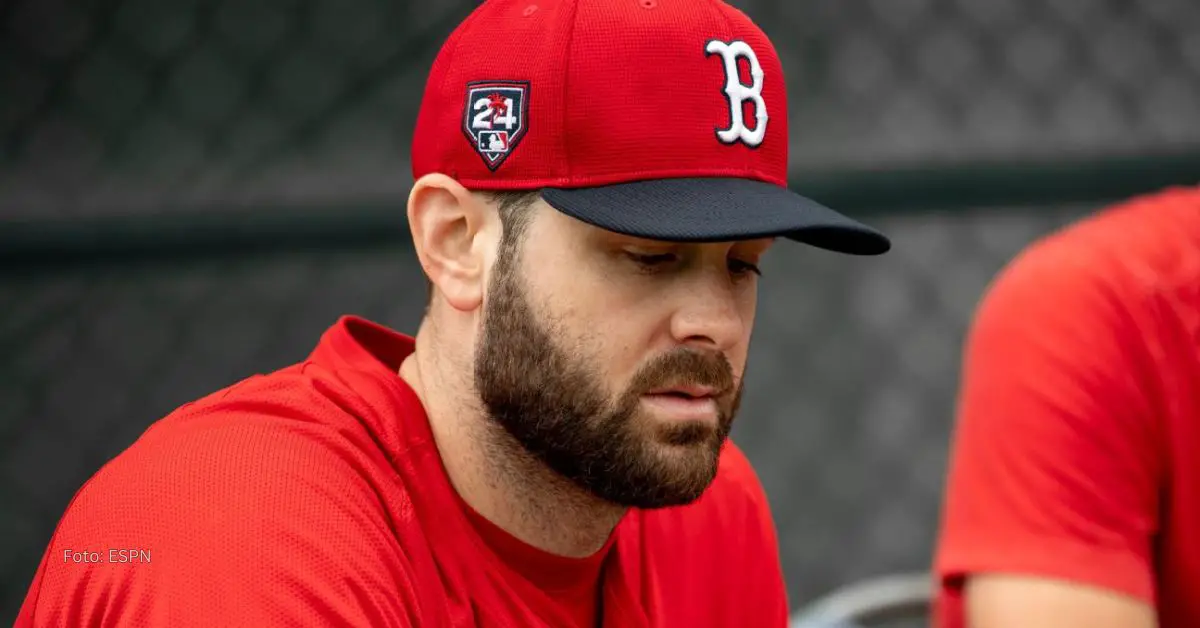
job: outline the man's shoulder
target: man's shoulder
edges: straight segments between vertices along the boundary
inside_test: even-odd
[[[183,406],[151,425],[140,438],[97,471],[77,493],[63,519],[63,527],[70,529],[72,521],[87,520],[93,533],[101,521],[134,534],[138,521],[165,533],[172,523],[185,526],[210,523],[235,527],[287,512],[320,516],[322,511],[337,507],[336,500],[279,506],[306,492],[340,492],[343,497],[370,490],[370,474],[388,460],[354,414],[337,396],[322,390],[319,381],[305,374],[303,364],[269,374],[254,376]],[[122,510],[141,512],[145,517],[123,518]]]
[[[303,365],[253,378],[184,406],[159,421],[87,481],[68,506],[45,553],[27,604],[30,617],[36,611],[47,623],[100,625],[64,617],[98,617],[119,597],[125,617],[149,611],[196,624],[217,622],[226,613],[247,613],[256,618],[281,611],[290,623],[319,615],[341,625],[387,624],[372,613],[402,613],[400,607],[412,601],[405,556],[394,535],[404,521],[406,492],[395,482],[388,458],[338,395],[321,391],[320,380],[305,376]]]
[[[277,371],[252,375],[180,406],[151,425],[138,442],[153,441],[159,438],[176,438],[197,431],[243,427],[261,427],[270,425],[278,429],[287,429],[302,424],[339,425],[368,410],[366,405],[356,398],[350,386],[339,380],[334,372],[307,361],[288,366]]]
[[[279,442],[253,437],[264,432],[290,438],[318,442],[331,449],[341,445],[353,444],[372,449],[380,449],[379,423],[384,422],[383,414],[394,414],[397,410],[381,402],[381,385],[371,377],[350,369],[339,369],[305,360],[270,373],[252,375],[227,387],[185,404],[150,425],[129,451],[155,451],[173,442],[186,441],[195,444],[213,441],[226,446],[224,459],[230,460],[249,449],[279,447]]]
[[[1104,208],[1092,215],[1063,227],[1031,243],[1016,256],[1001,275],[1002,280],[1012,283],[1035,283],[1044,288],[1070,288],[1081,283],[1127,296],[1163,288],[1179,281],[1192,281],[1200,256],[1200,187],[1174,187],[1131,198]]]
[[[1034,366],[1052,374],[1067,369],[1107,372],[1134,359],[1146,364],[1157,364],[1139,355],[1157,335],[1172,310],[1186,313],[1200,305],[1200,291],[1194,290],[1200,279],[1200,188],[1173,188],[1123,201],[1026,245],[994,278],[979,301],[972,320],[964,369],[969,373],[987,373],[989,380],[1018,362],[1026,365],[1007,374],[1013,378],[1028,372]],[[1111,355],[1103,357],[1096,343],[1106,343]]]
[[[1176,186],[1137,195],[1103,207],[1093,214],[1060,229],[1050,238],[1089,248],[1103,247],[1110,250],[1115,245],[1119,251],[1151,252],[1166,246],[1182,245],[1185,241],[1194,242],[1194,229],[1189,228],[1200,224],[1200,217],[1196,210],[1200,209],[1200,186]]]

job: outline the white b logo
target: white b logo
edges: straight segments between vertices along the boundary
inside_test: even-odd
[[[754,52],[746,42],[739,40],[728,43],[713,39],[705,47],[706,55],[718,54],[722,57],[726,78],[724,92],[730,102],[730,128],[717,131],[718,139],[727,144],[732,144],[739,140],[752,147],[757,147],[764,140],[768,119],[766,105],[762,95],[764,72]],[[738,67],[738,57],[745,57],[749,63],[752,82],[749,86],[741,82]],[[753,102],[756,121],[753,131],[746,126],[743,113],[746,101]]]

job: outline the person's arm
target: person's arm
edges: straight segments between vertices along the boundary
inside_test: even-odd
[[[1164,476],[1159,409],[1153,400],[1152,349],[1145,344],[1145,317],[1135,313],[1147,303],[1138,290],[1105,276],[1104,262],[1059,240],[1031,249],[1002,274],[981,305],[968,341],[936,566],[941,584],[937,622],[944,628],[1150,628],[1155,626],[1152,539],[1158,527],[1159,491]]]
[[[967,625],[973,628],[1071,628],[1076,626],[1094,628],[1152,628],[1157,625],[1153,608],[1143,600],[1117,593],[1110,589],[1053,579],[1024,575],[981,574],[970,577],[967,583]]]
[[[282,429],[265,417],[261,422],[209,426],[202,423],[167,434],[150,433],[94,476],[72,501],[47,549],[16,623],[18,627],[91,626],[107,628],[141,626],[197,626],[369,625],[407,628],[416,622],[415,596],[406,561],[396,547],[377,499],[365,485],[355,481],[358,463],[349,447],[339,453],[324,444],[339,440],[333,430],[313,425]]]

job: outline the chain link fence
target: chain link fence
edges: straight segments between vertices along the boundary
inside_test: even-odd
[[[428,65],[442,37],[475,2],[369,0],[9,0],[2,8],[0,135],[4,144],[0,188],[6,217],[183,211],[200,208],[393,200],[406,192],[408,139]],[[788,74],[794,140],[793,160],[800,169],[886,167],[988,158],[1068,157],[1101,152],[1195,148],[1200,142],[1200,81],[1200,6],[1193,0],[802,0],[756,0],[735,3],[757,19],[776,42]]]
[[[254,373],[271,371],[303,357],[338,315],[352,312],[411,332],[424,306],[424,281],[404,237],[408,139],[426,72],[441,39],[475,3],[366,0],[0,0],[0,523],[0,616],[14,616],[57,520],[79,484],[170,409]],[[764,282],[743,413],[734,435],[754,462],[772,500],[793,607],[868,576],[926,569],[932,550],[963,335],[977,300],[996,271],[1027,243],[1095,209],[1100,200],[1172,183],[1200,183],[1200,7],[1194,0],[758,0],[738,2],[774,39],[789,73],[796,178],[817,198],[864,213],[894,238],[894,250],[882,259],[854,259],[797,246],[775,248]]]

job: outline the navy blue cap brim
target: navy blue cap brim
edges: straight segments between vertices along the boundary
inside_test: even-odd
[[[834,252],[857,255],[880,255],[890,250],[890,240],[880,232],[781,186],[742,178],[676,178],[650,180],[583,188],[547,188],[542,191],[543,199],[560,212],[605,230],[648,239],[682,242],[722,242],[770,237],[783,237]]]

